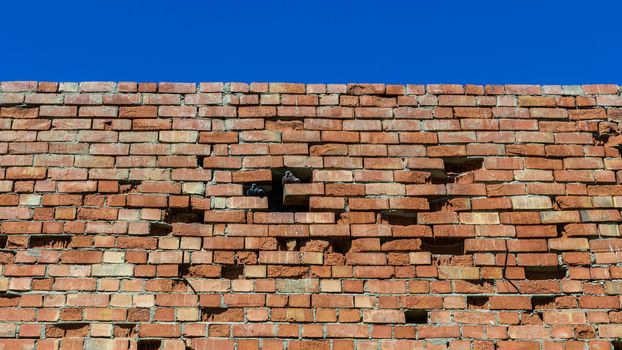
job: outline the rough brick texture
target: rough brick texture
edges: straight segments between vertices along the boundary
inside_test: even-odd
[[[617,85],[549,86],[523,85],[437,85],[222,83],[1,82],[0,93],[0,349],[271,350],[441,350],[588,350],[621,349],[622,325],[622,240],[620,233],[622,198],[622,97]],[[302,181],[280,185],[285,170],[290,170]],[[262,197],[244,195],[253,182],[267,193]]]

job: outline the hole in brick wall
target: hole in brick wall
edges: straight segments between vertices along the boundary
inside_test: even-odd
[[[169,208],[165,210],[164,215],[163,222],[171,224],[179,222],[182,223],[203,223],[203,219],[204,211],[197,210],[193,210],[189,208]]]
[[[352,241],[348,239],[334,239],[330,241],[329,252],[331,249],[333,254],[334,253],[344,254],[344,255],[350,251],[352,245]]]
[[[431,182],[435,184],[453,183],[455,182],[466,173],[476,170],[481,169],[483,164],[483,158],[452,157],[443,158],[444,168],[442,172],[435,170],[431,172]]]
[[[428,322],[428,311],[422,310],[407,310],[404,312],[405,318],[405,323],[410,324],[427,324]]]
[[[204,307],[202,307],[200,311],[201,311],[201,321],[215,321],[215,320],[219,315],[223,314],[229,310],[228,308],[205,307]]]
[[[612,134],[595,132],[591,134],[593,135],[594,143],[597,145],[602,145],[606,144],[611,136],[613,136]]]
[[[69,244],[71,240],[71,236],[67,235],[41,236],[34,235],[30,236],[29,243],[29,248],[48,248],[59,249],[66,248]]]
[[[244,270],[244,266],[242,265],[223,265],[222,268],[221,272],[222,278],[231,280],[240,279],[243,277]]]
[[[598,126],[598,132],[592,132],[592,137],[595,145],[600,146],[610,147],[614,149],[619,153],[615,156],[619,157],[622,153],[622,144],[616,144],[610,141],[611,137],[620,135],[617,123],[600,122]],[[613,141],[618,142],[618,139]]]
[[[567,268],[559,266],[561,267],[525,267],[525,278],[528,280],[546,280],[555,279],[557,280],[566,278],[567,272]]]
[[[464,254],[464,239],[456,238],[422,238],[422,251],[426,251],[433,254],[450,255],[460,255]]]
[[[272,182],[268,183],[254,182],[252,183],[242,183],[243,191],[244,196],[248,196],[247,192],[251,187],[253,183],[255,184],[264,191],[265,195],[263,196],[258,196],[262,198],[264,197],[268,197],[269,202],[270,200],[270,194],[272,191],[273,187]]]
[[[450,204],[451,199],[446,196],[444,197],[429,199],[430,211],[432,212],[443,211],[451,208],[451,202]]]
[[[189,277],[191,265],[183,263],[177,265],[178,277],[180,278]]]
[[[140,339],[142,340],[138,340],[137,346],[137,350],[159,350],[161,347],[161,340],[145,339]]]
[[[6,246],[8,239],[9,238],[5,235],[0,235],[0,249],[4,249]]]
[[[271,169],[273,181],[278,179],[278,183],[281,184],[281,181],[286,171],[290,171],[294,176],[300,179],[300,183],[308,183],[312,182],[313,169],[311,168],[297,167],[299,168],[275,168]]]
[[[443,170],[431,170],[430,173],[431,175],[429,179],[431,184],[445,184],[449,182],[446,174]]]
[[[304,242],[300,242],[296,239],[284,237],[277,237],[277,242],[278,248],[276,248],[280,251],[293,251],[298,249],[299,247],[304,245]]]
[[[198,155],[196,156],[197,160],[197,166],[201,168],[202,168],[204,163],[204,159],[209,157],[209,155]]]
[[[622,341],[612,341],[611,346],[612,344],[613,350],[622,350]]]
[[[385,211],[381,212],[381,221],[388,224],[393,225],[407,226],[410,225],[416,225],[417,221],[416,212],[414,211],[396,210],[398,211]]]
[[[531,299],[532,309],[535,310],[550,309],[554,309],[555,307],[555,301],[556,297],[554,296],[532,296]]]
[[[140,187],[141,181],[137,180],[119,180],[118,182],[119,188],[119,192],[122,193],[132,193],[137,192],[139,185]]]
[[[592,136],[594,140],[594,145],[604,145],[609,141],[610,137],[620,135],[620,131],[617,123],[611,122],[600,122],[598,125],[598,131],[592,132]]]
[[[150,235],[157,236],[164,236],[169,235],[172,231],[172,225],[168,223],[164,222],[152,222],[150,223],[149,224],[149,231]]]
[[[488,308],[488,304],[489,298],[485,296],[467,296],[467,305],[468,309],[486,309]]]
[[[445,172],[449,175],[462,173],[479,169],[481,169],[483,164],[483,158],[477,158],[455,157],[443,158],[444,168]]]
[[[132,337],[132,338],[136,336],[137,334],[137,329],[136,324],[116,324],[115,323],[113,333],[114,331],[114,337],[128,338]]]
[[[298,196],[289,198],[286,206],[284,203],[284,197],[282,179],[286,171],[290,171],[296,178],[300,179],[300,183],[310,183],[312,180],[312,168],[275,168],[271,169],[272,175],[272,181],[270,185],[261,186],[264,190],[268,198],[269,211],[274,212],[309,212],[309,196]],[[244,190],[246,193],[247,187],[251,184],[246,184]]]

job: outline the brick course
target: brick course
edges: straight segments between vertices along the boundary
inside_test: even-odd
[[[531,85],[419,85],[247,83],[0,82],[0,349],[153,349],[153,343],[162,349],[371,350],[425,349],[470,350],[598,350],[622,348],[616,341],[622,336],[622,239],[620,233],[622,199],[622,94],[618,85],[547,86]],[[302,183],[280,185],[284,170],[292,170]],[[252,182],[266,190],[265,198],[244,195]]]

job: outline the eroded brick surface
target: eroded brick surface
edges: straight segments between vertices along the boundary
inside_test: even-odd
[[[622,335],[621,184],[622,96],[617,85],[551,86],[521,85],[429,85],[242,83],[73,83],[1,82],[0,93],[0,349],[145,349],[394,350],[400,349],[501,350],[611,349]],[[266,191],[263,197],[246,195],[253,182]],[[288,169],[301,181],[282,185],[281,178]]]

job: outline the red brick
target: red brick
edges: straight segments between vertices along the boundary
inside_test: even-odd
[[[37,341],[39,348],[100,347],[137,347],[132,337],[165,339],[164,348],[183,349],[182,330],[193,348],[304,349],[392,349],[411,348],[486,349],[494,345],[501,349],[608,348],[611,339],[621,337],[617,280],[622,276],[619,233],[621,185],[617,185],[621,142],[617,122],[622,116],[618,85],[427,85],[246,83],[200,83],[162,83],[104,82],[60,83],[8,82],[0,102],[0,174],[0,241],[4,297],[0,297],[6,348],[18,347],[21,338],[38,336],[44,325],[49,338]],[[297,187],[287,184],[284,208],[276,174],[290,168],[303,180]],[[133,330],[118,325],[108,328],[62,325],[85,321],[140,322]],[[447,158],[483,157],[482,170],[449,166]],[[404,325],[410,309],[424,309],[429,325]],[[255,182],[268,192],[264,197],[244,196],[243,187]],[[98,290],[97,296],[77,293]],[[104,339],[111,334],[121,340]]]
[[[143,207],[150,208],[167,207],[167,196],[151,195],[141,195],[131,194],[127,196],[127,202],[130,207]]]

